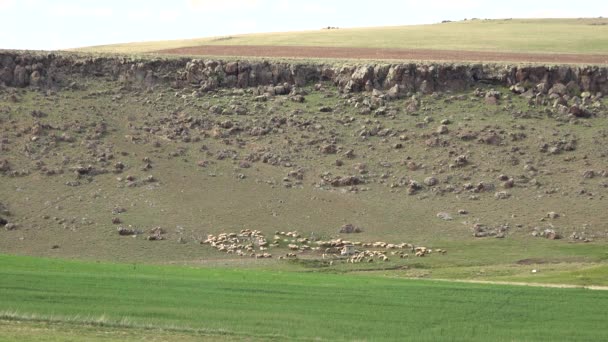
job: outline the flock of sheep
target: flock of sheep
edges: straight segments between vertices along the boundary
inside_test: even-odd
[[[201,244],[208,244],[219,251],[240,256],[247,256],[255,258],[273,258],[272,254],[267,251],[271,248],[285,247],[291,251],[278,259],[295,258],[301,253],[308,252],[321,253],[322,259],[344,260],[349,263],[372,262],[376,260],[386,262],[390,260],[388,255],[398,256],[400,258],[408,258],[410,253],[417,257],[423,257],[434,252],[442,254],[447,252],[442,249],[432,249],[425,247],[417,247],[408,243],[393,244],[379,241],[370,243],[349,241],[341,239],[323,240],[314,241],[301,235],[295,231],[284,232],[276,231],[274,236],[270,242],[260,230],[243,229],[238,233],[221,233],[217,235],[210,234]],[[358,250],[357,248],[374,248],[378,250]],[[309,253],[314,256],[314,253]]]
[[[350,253],[346,247],[341,250],[341,256],[348,256],[345,262],[354,263],[368,262],[370,263],[377,259],[377,260],[386,262],[390,261],[390,260],[387,254],[390,253],[390,255],[397,256],[402,259],[409,257],[409,254],[402,250],[400,251],[380,251],[376,250],[372,251],[368,250],[361,251],[355,250]],[[425,247],[409,247],[416,257],[423,257],[426,255],[431,254],[433,250]],[[444,254],[448,251],[441,249],[436,249],[435,251],[438,253]],[[323,254],[324,259],[327,254]]]
[[[208,235],[206,240],[200,242],[203,244],[209,244],[220,252],[224,252],[230,254],[235,254],[239,256],[249,256],[257,258],[272,258],[272,254],[266,252],[270,246],[270,245],[263,233],[257,230],[252,230],[246,229],[239,232],[241,233],[222,233],[216,236],[214,235]]]

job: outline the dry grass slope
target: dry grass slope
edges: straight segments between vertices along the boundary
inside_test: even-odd
[[[161,50],[208,45],[252,45],[285,46],[350,47],[409,49],[419,49],[502,52],[604,54],[608,53],[608,19],[515,19],[511,20],[474,20],[427,25],[345,29],[240,35],[224,37],[118,44],[80,48],[78,51],[120,53],[148,53]]]
[[[388,101],[381,108],[368,106],[379,99],[370,92],[343,96],[330,84],[300,88],[304,102],[294,102],[289,95],[266,96],[253,94],[257,89],[222,89],[207,93],[161,86],[144,91],[110,80],[84,78],[54,94],[22,90],[4,90],[0,96],[0,116],[4,169],[0,198],[11,215],[0,214],[16,225],[1,230],[0,251],[7,253],[90,259],[289,269],[318,269],[336,272],[377,269],[399,270],[401,276],[478,279],[525,276],[535,267],[558,275],[550,281],[587,285],[606,285],[606,278],[591,269],[608,259],[605,249],[606,143],[606,99],[586,100],[594,112],[589,118],[576,118],[502,89],[499,104],[488,104],[483,96],[490,88],[457,94],[440,94]],[[274,259],[258,259],[223,253],[200,243],[209,234],[237,232],[244,228],[261,230],[270,240],[276,231],[298,231],[305,237],[324,240],[339,238],[364,242],[382,241],[448,249],[447,255],[434,254],[428,258],[402,259],[389,253],[390,262],[363,265],[283,262],[275,257],[286,254],[288,241],[273,251]],[[337,233],[346,222],[364,228],[362,233],[351,235]],[[164,230],[162,242],[146,240],[156,226]],[[565,239],[550,240],[530,235],[554,231]],[[559,278],[559,272],[567,274],[582,266],[589,269],[577,277]],[[320,259],[323,251],[305,251],[300,259]],[[133,230],[135,237],[118,235],[118,226]],[[477,235],[499,235],[507,238],[473,238],[472,228]],[[447,213],[452,219],[442,220],[437,213]]]

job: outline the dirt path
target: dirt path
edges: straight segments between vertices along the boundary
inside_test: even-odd
[[[608,291],[608,286],[599,286],[591,285],[587,286],[583,285],[559,284],[541,283],[514,282],[506,281],[494,281],[472,280],[463,280],[441,279],[426,278],[423,280],[432,280],[448,282],[470,283],[477,284],[507,285],[520,286],[544,287],[551,288],[569,288],[586,289],[593,290]]]
[[[364,48],[314,47],[284,46],[198,46],[156,51],[156,53],[182,55],[232,56],[255,57],[320,58],[341,59],[384,59],[407,60],[470,62],[526,62],[564,64],[608,64],[608,55],[564,54],[554,54],[544,53],[540,54],[524,53],[512,53],[469,51],[414,49],[386,49]]]

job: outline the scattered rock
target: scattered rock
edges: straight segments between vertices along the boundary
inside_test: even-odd
[[[447,126],[445,125],[441,125],[437,127],[436,133],[441,134],[445,134],[449,133],[449,130]]]
[[[128,228],[120,226],[117,229],[118,234],[122,236],[132,236],[137,234],[137,233],[133,228],[129,226]]]
[[[11,167],[8,161],[9,160],[4,159],[0,159],[0,172],[7,172],[11,171]]]
[[[561,83],[555,83],[548,92],[549,95],[554,94],[556,94],[560,96],[565,95],[567,91],[567,86]]]
[[[592,170],[587,170],[583,172],[583,178],[585,178],[590,179],[595,177],[596,175],[596,173]]]
[[[337,147],[333,144],[329,144],[327,145],[322,145],[320,149],[321,153],[326,154],[333,154],[337,153]]]
[[[544,237],[550,240],[552,240],[561,239],[561,235],[560,235],[552,229],[547,229],[543,231],[543,233]]]
[[[363,181],[363,180],[356,176],[349,176],[339,177],[339,176],[329,180],[329,183],[334,187],[340,187],[357,185],[365,183]]]
[[[472,228],[474,238],[475,237],[488,237],[505,238],[507,233],[510,228],[509,225],[505,224],[493,228],[479,223],[475,223]]]
[[[455,162],[455,166],[460,167],[464,166],[468,164],[468,157],[465,155],[460,155],[453,161]]]
[[[424,184],[431,187],[437,185],[439,182],[437,178],[431,176],[424,179]]]
[[[353,149],[350,149],[346,151],[346,152],[342,155],[348,159],[354,159],[356,157]]]
[[[423,189],[422,185],[416,181],[414,180],[410,180],[408,183],[407,188],[407,192],[409,195],[413,195],[417,193],[419,191]]]
[[[501,96],[501,93],[497,91],[493,90],[489,90],[485,95],[485,103],[489,105],[498,105],[499,100]]]
[[[340,228],[339,233],[351,234],[352,233],[360,233],[364,230],[362,228],[355,226],[351,224],[345,224]]]
[[[419,110],[420,102],[417,98],[418,97],[413,96],[410,100],[406,102],[406,112],[409,113],[414,113],[418,111]]]
[[[166,239],[163,236],[165,233],[164,229],[157,227],[155,228],[150,230],[150,235],[148,235],[146,239],[150,241],[158,241]]]
[[[117,214],[123,213],[127,211],[125,208],[117,206],[112,209],[112,214],[116,215]]]

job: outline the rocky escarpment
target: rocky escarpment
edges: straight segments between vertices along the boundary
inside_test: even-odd
[[[516,86],[519,92],[548,93],[554,86],[572,93],[583,92],[608,93],[608,66],[585,66],[573,65],[551,66],[526,65],[411,63],[337,65],[301,62],[194,60],[190,59],[138,59],[119,57],[93,57],[80,55],[0,52],[0,86],[19,87],[59,88],[69,85],[72,79],[80,77],[100,77],[112,79],[136,86],[149,87],[160,84],[170,85],[177,88],[192,87],[205,91],[234,87],[281,86],[285,84],[300,86],[314,82],[332,82],[344,92],[354,92],[378,90],[389,90],[388,95],[396,96],[410,92],[429,93],[450,90],[464,90],[482,83],[506,86]]]

